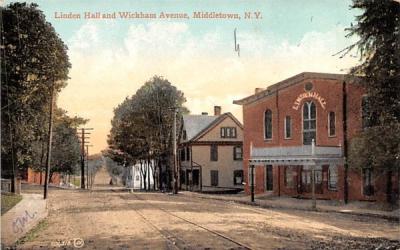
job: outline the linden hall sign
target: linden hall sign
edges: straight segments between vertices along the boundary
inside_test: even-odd
[[[294,110],[298,110],[303,99],[307,98],[311,98],[315,99],[319,102],[323,109],[325,109],[326,101],[323,97],[321,97],[319,93],[315,92],[307,92],[300,94],[296,99],[292,107]]]

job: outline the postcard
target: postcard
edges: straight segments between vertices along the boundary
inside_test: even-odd
[[[392,0],[373,1],[369,0],[252,0],[187,1],[175,0],[81,0],[30,0],[26,2],[5,0],[1,5],[1,249],[389,249],[400,249],[399,232],[400,146],[400,41],[400,2]]]

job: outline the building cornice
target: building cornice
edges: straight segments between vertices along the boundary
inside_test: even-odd
[[[249,96],[242,99],[233,101],[233,104],[242,105],[246,105],[257,101],[265,97],[274,95],[278,91],[296,84],[305,80],[317,79],[332,80],[337,80],[341,82],[355,79],[351,75],[345,74],[318,73],[316,72],[304,72],[269,86],[264,90]]]
[[[230,146],[235,145],[239,146],[243,144],[243,142],[241,141],[188,141],[190,142],[180,143],[179,146],[185,146],[202,145],[213,145]]]

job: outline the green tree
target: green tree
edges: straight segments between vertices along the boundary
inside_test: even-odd
[[[159,175],[158,183],[164,182],[168,186],[172,171],[172,145],[173,132],[172,134],[174,109],[178,110],[178,118],[183,113],[189,112],[183,105],[186,101],[184,94],[175,87],[167,80],[161,77],[155,76],[148,81],[131,97],[124,100],[114,111],[114,117],[111,122],[112,126],[108,139],[109,149],[109,155],[119,162],[123,161],[129,165],[136,163],[140,163],[143,170],[143,178],[146,182],[146,175],[150,172],[148,168],[152,168],[154,175],[157,166]],[[166,162],[166,172],[161,171],[161,162]],[[177,119],[178,123],[181,119]]]
[[[346,53],[356,48],[361,56],[361,64],[352,69],[351,73],[362,78],[360,82],[367,92],[368,96],[368,114],[365,118],[369,127],[352,140],[350,147],[349,160],[351,166],[357,168],[371,167],[378,173],[387,173],[387,193],[388,201],[393,200],[392,189],[392,175],[394,171],[400,172],[400,40],[400,4],[392,0],[353,0],[352,8],[361,10],[362,14],[357,17],[357,24],[349,28],[349,36],[358,36],[360,40],[345,50]]]
[[[84,124],[88,121],[80,117],[69,117],[66,111],[59,108],[55,110],[54,129],[51,160],[50,179],[51,181],[52,174],[56,172],[64,174],[74,174],[80,161],[81,151],[80,143],[78,137],[76,133],[76,128]]]
[[[51,90],[53,86],[56,94],[65,86],[70,66],[67,53],[67,48],[50,23],[46,21],[44,14],[38,9],[36,4],[12,3],[5,7],[0,7],[2,16],[1,31],[1,124],[1,135],[2,139],[1,156],[2,176],[15,177],[19,169],[23,169],[32,164],[35,153],[34,143],[42,140],[46,131],[46,122]]]

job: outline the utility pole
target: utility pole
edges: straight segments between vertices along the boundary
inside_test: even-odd
[[[93,130],[93,128],[81,128],[81,136],[80,140],[81,144],[81,189],[85,189],[85,154],[86,156],[85,149],[85,144],[90,143],[87,141],[85,141],[85,139],[89,139],[90,137],[85,136],[90,134],[90,133],[85,131],[89,130]]]
[[[254,194],[255,193],[254,186],[254,178],[255,180],[254,176],[255,178],[254,173],[254,167],[255,167],[254,165],[250,165],[250,177],[251,179],[250,184],[251,198],[251,202],[254,202],[255,201]]]
[[[88,149],[89,147],[90,146],[86,145],[86,168],[87,184],[87,189],[89,189],[89,181],[90,183],[89,176],[89,161],[88,157],[89,153]]]
[[[46,168],[45,174],[44,193],[44,199],[47,199],[48,193],[48,188],[49,176],[51,160],[51,151],[52,139],[52,135],[53,121],[52,123],[53,117],[53,111],[54,87],[54,83],[53,81],[51,88],[50,108],[49,121],[48,139],[47,144],[47,149]]]
[[[177,108],[174,108],[173,112],[174,116],[173,123],[173,147],[174,173],[174,174],[173,193],[176,194],[178,193],[178,188],[177,171],[177,159],[176,155],[177,151],[176,131],[177,133],[176,122]]]
[[[85,145],[86,147],[86,168],[87,184],[87,188],[88,190],[91,186],[92,185],[91,180],[89,173],[89,147],[94,146],[92,145]]]

